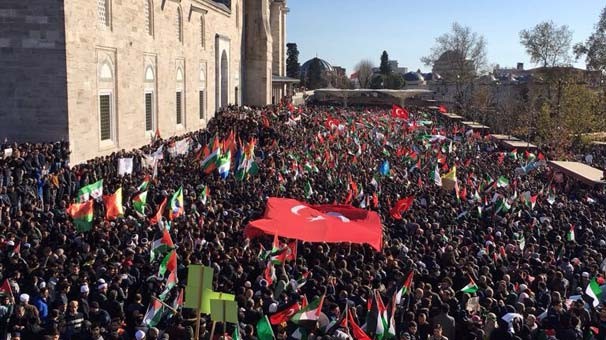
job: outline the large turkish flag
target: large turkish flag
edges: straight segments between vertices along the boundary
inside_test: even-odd
[[[380,252],[382,243],[382,227],[379,215],[375,212],[353,207],[348,205],[309,205],[293,199],[279,198],[272,198],[268,200],[266,210],[263,218],[249,223],[245,229],[245,236],[252,238],[265,234],[276,235],[308,242],[323,242],[334,243],[338,242],[367,243]]]

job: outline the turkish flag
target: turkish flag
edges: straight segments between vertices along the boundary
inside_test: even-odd
[[[390,214],[394,219],[398,219],[398,220],[402,219],[401,213],[406,211],[411,207],[415,197],[411,196],[398,200],[393,208],[391,208],[390,213]]]
[[[290,320],[290,318],[300,310],[300,304],[297,302],[293,302],[292,304],[288,305],[282,309],[283,310],[277,312],[269,317],[270,323],[273,325],[279,325]]]
[[[439,105],[438,109],[440,113],[446,113],[448,112],[446,107],[443,105]]]
[[[393,103],[391,113],[392,117],[396,118],[400,118],[408,120],[409,118],[409,113],[406,109],[394,104]]]
[[[331,243],[348,242],[359,244],[367,243],[380,252],[382,243],[382,232],[381,219],[377,213],[348,205],[310,205],[291,199],[270,197],[268,201],[264,217],[249,223],[244,230],[246,237],[253,238],[265,234],[274,235],[309,242],[327,242]]]

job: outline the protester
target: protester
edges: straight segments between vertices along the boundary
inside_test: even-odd
[[[544,161],[551,154],[506,153],[488,139],[432,114],[413,109],[408,119],[392,117],[388,109],[372,107],[345,109],[311,105],[307,107],[228,108],[217,114],[204,130],[162,140],[159,132],[150,144],[138,150],[124,150],[80,164],[69,164],[69,143],[5,143],[1,149],[12,149],[12,154],[0,160],[0,254],[4,297],[0,310],[0,328],[5,338],[40,339],[53,336],[67,339],[194,339],[198,317],[193,310],[182,306],[189,264],[202,264],[214,268],[213,290],[237,295],[240,338],[266,340],[257,326],[264,316],[277,315],[287,307],[307,301],[309,308],[324,295],[320,318],[310,326],[291,318],[271,326],[277,338],[363,338],[361,331],[379,339],[540,339],[550,335],[606,339],[606,310],[600,290],[597,304],[587,290],[594,281],[603,292],[606,266],[606,194],[603,187],[591,188],[556,180]],[[291,240],[281,239],[276,246],[271,235],[247,240],[243,231],[247,223],[262,217],[268,197],[286,197],[313,204],[349,204],[380,213],[384,231],[381,251],[360,244],[296,242],[296,258],[275,263],[275,276],[267,276],[268,258],[263,254],[279,254]],[[216,324],[214,338],[234,338],[234,324]],[[92,202],[92,221],[74,213],[75,202]],[[213,324],[208,314],[201,317],[200,339],[210,339]],[[123,211],[109,204],[120,187]],[[101,180],[102,195],[96,196],[95,189],[83,193],[82,189]],[[118,173],[124,159],[132,159],[132,172]],[[411,205],[394,212],[397,201],[411,196]],[[154,249],[167,232],[173,245]],[[155,301],[161,301],[162,313],[151,313]],[[171,271],[170,248],[175,250],[176,267]],[[209,161],[218,146],[224,147],[217,160]],[[593,165],[604,161],[600,154],[593,152]],[[516,169],[530,165],[528,173],[520,174]]]

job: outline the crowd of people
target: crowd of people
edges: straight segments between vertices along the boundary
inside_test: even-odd
[[[466,340],[471,339],[606,339],[606,294],[596,294],[597,301],[586,293],[590,282],[596,282],[603,292],[606,272],[606,193],[603,187],[591,188],[560,181],[543,161],[549,154],[501,151],[490,139],[441,118],[439,114],[412,110],[409,120],[394,118],[386,108],[350,109],[314,106],[297,108],[229,108],[216,114],[205,129],[182,136],[156,140],[138,150],[122,151],[75,165],[69,163],[70,151],[68,142],[5,144],[0,148],[13,150],[0,161],[0,279],[1,283],[0,330],[6,339],[194,339],[198,319],[195,310],[182,307],[179,297],[187,283],[188,265],[201,264],[214,268],[213,290],[234,294],[238,307],[238,324],[215,324],[214,338],[263,339],[255,328],[261,318],[278,313],[291,304],[324,296],[321,319],[310,327],[287,321],[272,326],[276,338],[361,339],[343,319],[344,312],[373,338]],[[341,203],[376,211],[381,215],[384,237],[380,253],[368,245],[298,242],[297,257],[278,266],[276,281],[269,283],[265,277],[266,261],[259,253],[272,247],[272,235],[246,240],[243,230],[249,221],[262,217],[267,197],[287,197],[314,204]],[[201,164],[208,149],[231,136],[237,148],[255,140],[255,160],[260,170],[241,179],[234,177],[235,165],[225,180],[215,171],[206,175]],[[91,231],[78,231],[66,209],[77,200],[79,189],[102,179],[105,195],[122,188],[124,215],[107,221],[103,202],[95,202]],[[167,278],[157,274],[160,258],[149,261],[154,241],[161,239],[167,227],[177,255],[176,287],[167,287]],[[182,186],[184,215],[159,223],[149,222],[164,201]],[[367,321],[378,295],[389,306],[387,325],[395,334],[379,336]],[[153,326],[144,318],[155,297],[161,296],[169,308]],[[150,177],[144,216],[136,211],[132,199]],[[398,220],[389,213],[396,201],[405,197],[415,197],[412,205]],[[435,175],[449,173],[456,166],[457,191],[440,186]],[[200,339],[210,339],[213,322],[208,314],[200,318]],[[118,159],[133,158],[132,174],[118,175]],[[172,154],[170,146],[187,137],[191,149],[184,154]],[[412,272],[412,282],[396,307],[392,299]],[[155,168],[146,160],[160,149]],[[386,161],[391,166],[386,174],[382,166]],[[290,285],[304,276],[304,283]]]

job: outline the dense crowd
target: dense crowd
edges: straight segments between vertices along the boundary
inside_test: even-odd
[[[291,321],[272,326],[276,338],[354,338],[350,329],[341,321],[346,310],[361,327],[369,315],[368,300],[377,293],[387,305],[412,272],[412,284],[398,305],[388,310],[396,339],[606,339],[606,309],[586,294],[586,288],[592,280],[603,286],[606,269],[606,193],[603,187],[590,188],[554,175],[542,160],[550,154],[512,153],[501,151],[491,140],[434,115],[415,111],[409,121],[392,118],[388,110],[379,108],[349,109],[315,106],[291,110],[276,108],[253,109],[232,107],[217,114],[205,130],[187,134],[192,149],[183,155],[170,154],[176,138],[158,139],[139,150],[122,151],[77,165],[69,164],[69,143],[37,144],[4,144],[2,149],[12,148],[12,154],[0,160],[0,267],[3,298],[0,308],[0,332],[12,339],[193,339],[196,327],[196,311],[173,304],[186,284],[188,264],[203,264],[214,269],[213,290],[235,294],[239,309],[239,338],[256,340],[258,320],[304,298],[310,301],[325,294],[321,317],[315,325],[304,329]],[[380,212],[384,233],[381,253],[366,245],[299,242],[297,258],[277,267],[277,279],[270,285],[265,278],[266,261],[258,254],[272,247],[272,236],[246,240],[243,229],[249,221],[262,217],[267,197],[288,197],[315,204],[346,203]],[[234,134],[237,147],[256,140],[255,158],[260,170],[239,181],[232,173],[223,180],[216,171],[205,175],[201,166],[205,150]],[[92,230],[78,233],[66,209],[78,199],[78,189],[102,179],[105,195],[122,187],[124,216],[106,221],[103,203],[95,202]],[[178,286],[168,290],[164,300],[171,307],[153,327],[143,320],[153,298],[166,291],[166,278],[158,275],[158,259],[150,262],[150,250],[168,226],[176,249]],[[185,213],[168,223],[149,223],[162,202],[182,186]],[[144,216],[135,211],[132,201],[142,182],[151,177]],[[434,173],[446,174],[456,165],[457,192],[438,186]],[[400,198],[414,196],[414,204],[396,220],[389,211]],[[230,339],[236,325],[218,323],[214,338]],[[118,159],[133,158],[133,174],[118,175]],[[212,319],[202,315],[200,339],[210,339]],[[156,169],[145,160],[158,149],[162,155]],[[387,161],[391,165],[387,175],[378,169]],[[460,290],[474,282],[478,291]],[[305,276],[305,284],[289,284]],[[370,337],[377,337],[366,324]],[[200,195],[206,186],[210,195]]]

